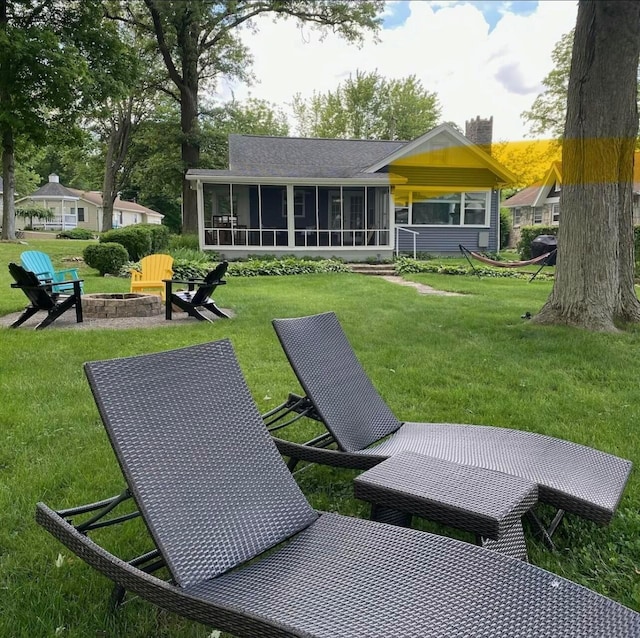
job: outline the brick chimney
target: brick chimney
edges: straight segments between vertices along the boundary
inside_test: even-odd
[[[491,153],[492,138],[493,126],[493,116],[487,119],[483,119],[478,116],[474,119],[472,119],[465,122],[465,136],[472,142],[477,145],[490,155]]]

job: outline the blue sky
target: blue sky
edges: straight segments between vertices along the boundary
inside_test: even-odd
[[[431,3],[435,13],[443,8],[461,5],[472,5],[481,12],[489,26],[489,33],[493,30],[501,19],[507,14],[525,16],[533,14],[539,5],[538,0],[515,0],[511,1],[505,0],[436,0]],[[387,14],[384,20],[384,29],[391,29],[403,25],[410,16],[409,0],[389,0],[387,4]]]

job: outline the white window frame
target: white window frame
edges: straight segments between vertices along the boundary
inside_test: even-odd
[[[296,192],[296,186],[293,187],[294,207],[294,218],[306,218],[306,201],[305,192],[300,190]],[[282,217],[287,218],[287,191],[283,190],[283,196]]]
[[[519,227],[521,223],[522,213],[522,208],[520,207],[515,207],[513,210],[513,223],[514,227]]]
[[[552,210],[552,223],[559,223],[560,209],[559,202],[556,202],[551,204]]]
[[[542,207],[533,207],[533,224],[542,224],[543,222],[543,214]]]
[[[413,219],[413,206],[416,202],[413,192],[409,202],[409,221],[407,225],[411,226],[428,227],[442,227],[444,226],[466,228],[485,228],[490,227],[491,203],[491,190],[479,190],[475,191],[469,190],[468,193],[485,193],[485,221],[481,224],[464,224],[465,212],[465,200],[466,192],[452,193],[453,194],[459,194],[460,198],[459,202],[450,202],[453,203],[459,203],[460,209],[460,223],[456,224],[423,224],[415,223]],[[442,199],[436,198],[431,199],[417,200],[417,203],[427,203],[431,202],[436,203],[443,203]]]

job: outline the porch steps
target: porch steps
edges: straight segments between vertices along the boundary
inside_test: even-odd
[[[395,275],[395,270],[393,264],[381,264],[359,263],[348,264],[352,272],[360,274],[380,276],[391,276]]]

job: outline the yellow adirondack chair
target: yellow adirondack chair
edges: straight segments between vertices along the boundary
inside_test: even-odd
[[[136,292],[147,291],[153,294],[159,294],[164,301],[165,296],[165,286],[164,279],[171,279],[173,275],[172,264],[173,266],[173,259],[170,255],[162,254],[152,254],[141,259],[140,264],[142,271],[131,270],[131,293]]]

